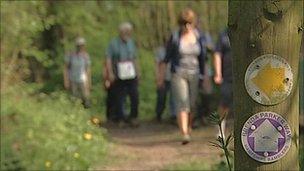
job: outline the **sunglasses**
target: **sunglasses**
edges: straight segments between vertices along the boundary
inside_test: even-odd
[[[185,26],[189,24],[192,25],[192,23],[190,22],[185,22],[187,21],[181,23],[183,24],[181,25]]]

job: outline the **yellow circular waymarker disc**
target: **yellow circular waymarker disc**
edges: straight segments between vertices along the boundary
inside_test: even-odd
[[[259,57],[254,60],[248,67],[245,76],[245,81],[244,79],[246,89],[248,93],[252,98],[252,99],[261,104],[266,105],[274,105],[279,103],[286,99],[290,93],[292,89],[293,83],[293,74],[290,66],[285,59],[273,54],[267,54]]]

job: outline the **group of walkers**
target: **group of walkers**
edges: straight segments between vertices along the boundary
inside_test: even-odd
[[[172,118],[176,118],[182,135],[182,144],[186,144],[190,142],[191,138],[191,132],[193,125],[193,118],[200,118],[198,106],[198,96],[200,89],[204,88],[208,92],[206,83],[210,82],[210,69],[206,63],[208,53],[212,54],[214,67],[214,82],[220,86],[221,99],[218,111],[221,115],[228,113],[232,103],[232,80],[231,51],[228,37],[226,29],[220,33],[217,43],[214,47],[210,36],[197,28],[197,17],[193,10],[189,9],[185,9],[180,13],[178,21],[179,28],[172,32],[166,44],[155,49],[157,98],[156,107],[156,120],[161,122],[167,98],[169,94],[169,111]],[[138,107],[139,103],[138,82],[140,78],[137,50],[134,40],[132,38],[132,24],[125,22],[119,26],[119,35],[111,40],[106,51],[106,58],[103,71],[104,86],[107,91],[107,97],[106,101],[107,109],[107,119],[116,123],[122,128],[126,123],[135,127],[139,125],[138,118]],[[90,59],[88,54],[85,50],[85,40],[79,37],[76,41],[76,52],[70,53],[65,59],[64,86],[71,89],[72,93],[82,99],[84,107],[90,107],[89,95],[91,84]],[[130,114],[126,116],[126,98],[130,97]],[[225,129],[225,124],[221,126]]]

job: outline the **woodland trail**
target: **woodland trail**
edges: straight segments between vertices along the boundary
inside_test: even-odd
[[[109,152],[106,161],[102,166],[98,166],[97,169],[106,170],[160,170],[168,168],[170,166],[178,165],[195,162],[199,162],[206,163],[210,165],[220,162],[222,152],[217,148],[210,146],[209,141],[215,141],[217,130],[215,126],[208,125],[192,131],[192,142],[186,145],[181,145],[179,132],[177,126],[166,123],[158,124],[150,122],[141,123],[141,126],[137,128],[125,128],[121,129],[116,127],[107,126],[108,131],[110,138]]]

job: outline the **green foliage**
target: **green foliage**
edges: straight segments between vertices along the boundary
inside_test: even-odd
[[[104,130],[95,127],[87,122],[92,114],[104,118],[105,104],[105,93],[102,89],[102,70],[105,57],[105,51],[110,40],[117,35],[117,26],[124,21],[130,21],[134,26],[134,38],[139,48],[139,61],[141,68],[139,117],[143,119],[149,119],[154,116],[154,110],[156,95],[155,91],[154,64],[153,48],[162,44],[163,38],[168,36],[174,27],[170,27],[170,18],[168,12],[168,1],[79,1],[75,2],[63,1],[1,1],[1,120],[1,169],[52,169],[56,170],[69,169],[87,169],[93,167],[94,162],[102,160],[106,146],[104,138]],[[68,52],[74,50],[74,41],[77,36],[83,36],[87,41],[86,47],[92,61],[92,77],[93,84],[91,97],[93,108],[84,111],[78,100],[70,100],[66,94],[62,92],[62,72],[64,55]],[[205,30],[209,30],[213,33],[217,33],[226,23],[227,2],[202,2],[198,1],[184,2],[174,2],[174,21],[181,9],[188,6],[193,7],[199,14],[202,19],[200,26]],[[38,82],[35,77],[43,77],[40,85],[19,85],[9,88],[11,84],[6,84],[7,80],[17,78],[28,81],[30,77],[34,77],[33,81]],[[85,140],[82,135],[87,132],[93,135],[92,140]],[[200,6],[205,7],[202,11]]]
[[[104,58],[105,50],[111,38],[117,34],[117,28],[119,24],[124,21],[131,21],[134,25],[134,37],[139,47],[149,51],[163,43],[163,39],[168,37],[172,29],[176,29],[176,19],[180,10],[186,7],[191,7],[198,13],[200,20],[199,26],[205,30],[210,31],[214,37],[224,27],[227,20],[227,2],[202,2],[198,1],[184,2],[173,2],[174,8],[170,9],[173,14],[173,18],[169,18],[169,11],[168,2],[162,1],[151,1],[147,2],[131,1],[79,1],[75,2],[63,1],[3,1],[1,4],[1,59],[2,68],[7,72],[14,73],[14,67],[10,65],[19,65],[18,69],[24,72],[29,68],[36,78],[36,64],[40,65],[50,78],[48,82],[54,82],[58,84],[57,80],[62,70],[63,58],[64,54],[74,49],[74,41],[77,36],[84,36],[87,40],[87,49],[92,58],[93,63],[94,83],[99,82],[101,77],[102,62]],[[18,56],[20,54],[27,59],[21,65],[15,61]],[[32,60],[38,61],[33,67],[27,62]],[[170,27],[171,20],[175,25]],[[6,67],[12,67],[8,71]]]
[[[22,1],[12,1],[10,2],[1,2],[1,43],[4,47],[5,51],[3,53],[1,50],[1,58],[6,57],[16,57],[17,53],[20,51],[26,55],[31,56],[37,57],[41,61],[47,60],[47,54],[42,51],[38,51],[34,41],[39,37],[42,31],[49,28],[55,21],[54,16],[47,16],[47,9],[46,2],[40,1],[28,1],[30,2]]]
[[[212,169],[211,165],[207,164],[206,162],[192,161],[187,161],[187,162],[180,164],[171,165],[166,167],[164,170],[202,170],[200,171],[205,170],[210,170]]]
[[[54,18],[50,17],[51,18],[46,18],[46,7],[44,2],[40,1],[29,1],[31,2],[21,1],[17,2],[13,1],[11,2],[1,2],[1,35],[2,39],[1,40],[6,46],[6,48],[14,48],[27,50],[25,49],[33,44],[32,39],[36,36],[40,36],[36,33],[38,33],[49,27],[50,25],[54,23]],[[40,20],[43,18],[45,20]],[[6,50],[9,51],[9,49]]]
[[[144,119],[150,119],[150,118],[155,116],[155,112],[156,94],[156,88],[155,79],[154,72],[155,74],[154,61],[154,57],[152,52],[141,50],[139,53],[139,61],[141,68],[141,77],[139,83],[140,102],[139,109],[140,113],[140,117]]]
[[[1,120],[3,129],[1,129],[1,149],[6,149],[1,152],[1,170],[21,168],[29,170],[63,170],[88,169],[93,167],[95,163],[99,164],[103,161],[103,157],[105,153],[107,144],[104,137],[105,131],[91,123],[88,111],[84,110],[79,100],[69,100],[66,94],[59,92],[53,93],[49,96],[42,93],[37,94],[34,90],[39,88],[35,86],[17,86],[6,90],[1,96]]]
[[[221,125],[222,125],[222,123],[225,118],[226,114],[222,117],[220,117],[220,116],[217,112],[213,112],[209,117],[209,121],[213,124],[218,126],[220,133],[220,137],[219,135],[215,142],[210,142],[211,146],[222,149],[225,155],[228,167],[230,171],[232,170],[232,168],[229,157],[231,156],[231,155],[228,149],[228,146],[231,142],[233,138],[233,135],[231,134],[226,138],[224,135],[223,129]]]
[[[216,164],[212,167],[212,170],[221,171],[226,171],[230,169],[224,161],[222,159],[222,161]]]

